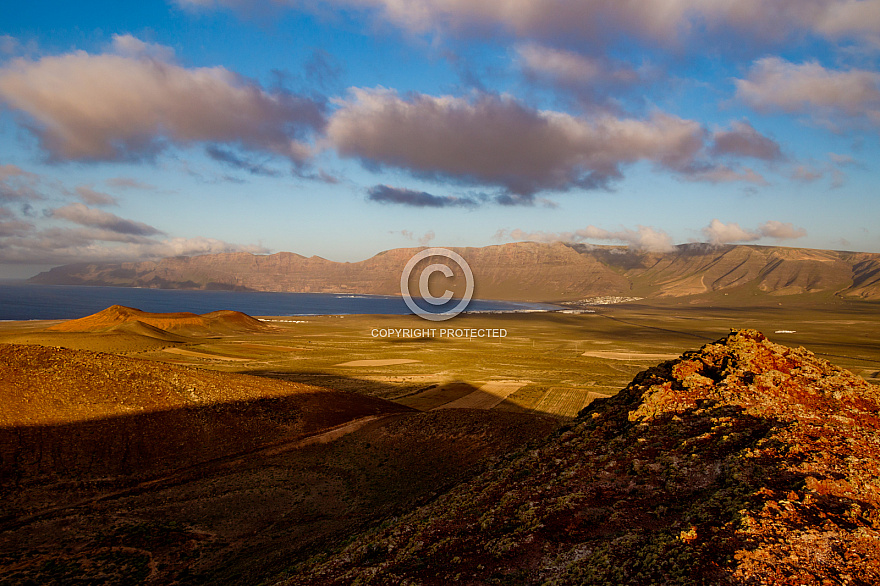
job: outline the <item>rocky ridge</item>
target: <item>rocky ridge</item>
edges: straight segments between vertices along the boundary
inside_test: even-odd
[[[492,469],[382,529],[361,536],[346,548],[302,568],[287,584],[661,584],[880,584],[880,389],[806,351],[774,344],[757,331],[743,330],[643,372],[616,396],[590,404],[573,425],[539,448],[497,462]]]
[[[560,301],[602,296],[676,297],[721,293],[770,296],[816,293],[871,300],[880,299],[880,254],[745,245],[712,246],[700,244],[679,245],[672,251],[661,253],[631,250],[624,247],[524,242],[477,248],[452,248],[467,260],[475,276],[477,298],[528,301]],[[61,266],[31,278],[31,282],[58,285],[96,285],[186,289],[209,289],[398,295],[403,266],[421,248],[402,248],[383,252],[363,261],[351,263],[335,262],[315,256],[309,258],[288,252],[266,255],[235,253],[172,258],[134,263],[99,263]],[[453,283],[450,288],[458,295],[463,294],[463,284],[458,291]]]

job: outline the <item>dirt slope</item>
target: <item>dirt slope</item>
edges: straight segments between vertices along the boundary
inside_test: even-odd
[[[100,353],[33,346],[0,344],[0,476],[6,480],[46,475],[145,474],[188,465],[279,441],[292,440],[362,417],[409,411],[406,407],[371,397],[288,382],[170,365]]]
[[[362,536],[339,554],[303,569],[287,584],[480,584],[503,583],[530,584],[880,584],[880,389],[806,351],[772,344],[761,333],[745,330],[644,372],[615,397],[592,404],[573,426],[542,447],[505,462],[385,528]]]
[[[425,413],[366,396],[262,378],[185,368],[104,354],[33,346],[0,345],[0,584],[261,584],[370,527],[403,514],[484,469],[488,463],[548,436],[557,421],[528,414],[465,410]]]
[[[50,331],[65,332],[105,332],[127,326],[126,330],[153,337],[166,338],[168,333],[186,335],[207,335],[223,333],[265,331],[272,327],[243,313],[235,311],[217,311],[200,315],[188,312],[162,313],[151,313],[119,305],[114,305],[95,314],[81,318],[63,322],[46,329]]]

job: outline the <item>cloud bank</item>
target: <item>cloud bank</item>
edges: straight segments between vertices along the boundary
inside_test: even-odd
[[[125,219],[108,212],[91,208],[81,203],[74,203],[55,209],[50,212],[51,217],[63,219],[73,223],[88,227],[98,228],[121,234],[140,236],[150,236],[164,233],[156,228],[141,222]]]
[[[572,243],[602,241],[626,244],[630,249],[646,252],[667,252],[674,249],[672,237],[666,232],[655,227],[638,225],[636,229],[621,228],[615,231],[607,230],[590,225],[585,228],[570,232],[552,232],[534,231],[530,232],[519,229],[509,230],[498,230],[493,239],[500,241],[506,240],[548,242],[568,242]],[[806,230],[789,223],[774,221],[768,221],[762,224],[755,230],[748,230],[733,222],[726,224],[717,219],[713,219],[710,224],[702,229],[702,233],[709,243],[716,245],[751,242],[766,238],[781,240],[797,239],[807,235]]]
[[[49,264],[61,264],[77,262],[134,261],[164,258],[171,256],[187,256],[228,252],[241,252],[264,253],[269,251],[261,246],[234,244],[211,238],[156,238],[165,235],[162,231],[149,225],[90,208],[79,202],[46,212],[51,219],[71,223],[76,227],[54,226],[40,228],[31,223],[17,218],[15,214],[4,208],[0,208],[0,263]]]
[[[748,230],[733,222],[726,224],[717,219],[713,219],[710,224],[702,229],[703,236],[711,243],[716,245],[732,243],[740,243],[756,241],[766,237],[781,240],[797,239],[807,235],[806,229],[796,227],[791,223],[785,223],[777,221],[768,221],[762,224],[755,230]]]
[[[495,240],[528,240],[542,242],[568,242],[607,241],[625,244],[632,249],[647,252],[668,252],[674,248],[671,237],[664,231],[653,227],[639,225],[635,230],[623,228],[616,231],[610,231],[590,225],[585,228],[571,232],[553,233],[539,231],[535,232],[527,232],[519,229],[515,229],[511,231],[501,230],[495,235]]]
[[[737,98],[760,112],[804,113],[817,118],[828,117],[849,119],[866,117],[872,124],[880,125],[880,72],[857,69],[841,70],[829,69],[814,61],[795,64],[778,57],[767,57],[754,62],[746,78],[735,80]]]
[[[21,231],[6,238],[0,221],[0,262],[14,264],[61,264],[87,262],[116,262],[154,260],[168,257],[237,252],[265,253],[270,251],[260,246],[244,246],[210,238],[173,238],[158,240],[131,241],[108,245],[107,242],[119,242],[112,240],[103,240],[100,233],[74,229],[54,229]]]
[[[0,206],[0,263],[21,264],[61,264],[77,262],[134,261],[168,257],[243,251],[257,253],[270,252],[262,246],[234,244],[211,238],[197,237],[193,238],[169,237],[159,228],[88,206],[80,201],[45,210],[39,217],[29,208],[22,209],[39,222],[33,222],[23,218],[7,207]],[[81,185],[71,191],[56,185],[56,190],[69,196],[74,194],[94,205],[109,205],[111,196]],[[5,169],[14,177],[24,173],[19,169]],[[38,184],[42,178],[33,174],[28,174]]]
[[[873,41],[880,37],[880,0],[776,0],[771,4],[761,0],[656,0],[649,2],[634,0],[609,1],[605,0],[327,0],[313,4],[318,10],[324,6],[374,9],[385,19],[411,32],[448,31],[470,32],[502,31],[520,38],[555,40],[603,40],[631,37],[666,45],[677,45],[690,38],[708,33],[727,33],[731,31],[756,41],[782,42],[796,35],[810,34],[830,39],[850,38]],[[241,0],[176,0],[183,7],[202,8],[220,5],[249,9],[256,4],[304,6],[299,0],[282,0],[270,3]]]
[[[607,188],[611,181],[622,177],[621,166],[645,160],[688,179],[714,181],[758,181],[758,176],[702,160],[706,132],[697,122],[658,112],[643,120],[602,115],[589,118],[533,109],[508,96],[477,94],[472,99],[414,94],[402,97],[392,90],[354,88],[348,99],[340,100],[327,125],[327,141],[342,157],[355,158],[372,168],[392,167],[409,171],[418,177],[501,188],[523,203],[530,203],[536,192]]]
[[[322,105],[311,99],[280,91],[269,92],[222,67],[187,69],[170,61],[172,53],[129,36],[116,36],[114,46],[115,53],[91,55],[82,51],[35,60],[17,59],[0,68],[0,101],[27,115],[43,149],[52,160],[102,160],[107,161],[149,158],[167,144],[222,143],[283,156],[299,164],[307,159],[312,149],[300,139],[323,124]]]

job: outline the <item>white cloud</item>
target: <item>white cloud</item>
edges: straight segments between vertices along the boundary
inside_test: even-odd
[[[652,252],[665,252],[673,249],[673,243],[671,237],[664,231],[653,227],[638,225],[636,230],[626,229],[615,231],[608,231],[591,225],[584,229],[575,231],[575,235],[578,239],[585,240],[616,241],[625,243],[634,249]]]
[[[328,140],[341,156],[360,159],[369,165],[397,167],[418,175],[503,188],[513,195],[530,201],[533,194],[540,191],[603,187],[621,175],[620,165],[646,160],[683,175],[693,174],[697,157],[704,146],[704,131],[698,123],[658,112],[643,120],[602,115],[587,119],[559,112],[533,110],[510,97],[480,94],[470,99],[419,94],[401,97],[393,90],[379,89],[351,89],[349,99],[336,101],[339,107],[330,119],[327,129]]]
[[[9,35],[0,35],[0,55],[10,55],[16,52],[20,45],[18,39]]]
[[[880,72],[856,69],[844,70],[829,69],[814,61],[796,64],[777,57],[768,57],[756,61],[749,72],[747,78],[735,80],[737,98],[761,112],[782,111],[792,113],[804,113],[817,117],[866,118],[874,124],[880,125]]]
[[[75,191],[85,204],[95,205],[118,205],[118,201],[113,195],[98,191],[88,186],[80,185],[75,188]]]
[[[106,184],[112,187],[122,189],[155,190],[158,188],[156,186],[142,182],[132,178],[126,177],[116,177],[105,180]]]
[[[415,240],[422,246],[426,246],[436,238],[435,234],[433,230],[430,230],[420,237],[417,238],[415,233],[409,230],[400,230],[398,231],[388,231],[392,234],[399,234],[408,240],[412,241]]]
[[[494,237],[498,240],[514,240],[521,241],[525,240],[543,242],[568,242],[607,241],[627,244],[631,249],[649,252],[667,252],[674,248],[671,237],[664,231],[653,227],[640,225],[634,230],[625,228],[617,231],[610,231],[591,225],[585,228],[570,232],[555,233],[538,231],[534,232],[527,232],[521,229],[507,230],[499,230]]]
[[[804,237],[808,234],[804,228],[796,227],[791,223],[786,223],[770,220],[759,226],[758,231],[762,236],[782,240],[796,239]]]
[[[831,162],[839,166],[844,166],[861,167],[862,165],[853,157],[849,155],[844,154],[840,154],[831,152],[828,156]]]
[[[638,73],[627,65],[619,63],[615,64],[607,59],[583,55],[569,51],[545,46],[535,43],[520,44],[516,49],[520,67],[530,75],[549,79],[563,85],[582,87],[602,83],[630,84],[639,81]]]
[[[743,182],[758,185],[766,185],[767,182],[763,176],[752,169],[748,167],[736,168],[721,164],[706,164],[704,165],[695,165],[689,168],[687,174],[683,175],[684,180],[714,183],[737,182]]]
[[[807,235],[806,229],[795,227],[792,223],[785,223],[777,221],[768,221],[762,224],[755,230],[744,229],[738,223],[732,222],[726,224],[717,219],[713,219],[710,224],[702,229],[702,233],[710,243],[717,245],[733,243],[752,242],[766,237],[778,240],[786,240],[799,238]]]
[[[97,228],[120,234],[139,236],[149,236],[163,233],[155,227],[139,222],[122,218],[106,211],[94,209],[77,202],[50,211],[51,217],[62,219],[84,226]]]
[[[702,232],[709,242],[717,245],[738,242],[750,242],[760,239],[761,235],[755,232],[744,229],[737,223],[733,223],[725,224],[717,219],[713,219],[708,226],[703,228]]]
[[[778,161],[783,159],[781,148],[778,142],[760,133],[747,121],[734,121],[729,130],[716,130],[712,136],[713,143],[711,149],[712,153],[716,155],[730,155],[742,157],[749,157],[769,161]]]
[[[43,197],[38,188],[41,181],[39,176],[33,173],[25,171],[16,165],[10,164],[0,165],[0,201],[8,201],[17,200],[21,201],[42,199]]]
[[[155,59],[166,62],[173,62],[175,58],[175,52],[172,48],[162,45],[145,42],[129,34],[123,35],[114,34],[112,38],[111,48],[113,52],[121,56],[131,58],[141,58],[145,57]]]
[[[312,149],[300,139],[323,123],[320,105],[312,100],[281,92],[270,93],[222,67],[188,69],[166,61],[170,53],[130,36],[116,36],[113,49],[125,54],[91,55],[81,51],[59,56],[44,57],[36,61],[17,59],[0,68],[0,99],[12,108],[27,114],[44,150],[56,160],[114,160],[149,157],[169,142],[184,145],[195,143],[229,143],[249,149],[273,153],[300,163],[309,156]]]
[[[826,171],[807,165],[802,164],[795,167],[791,174],[791,178],[796,181],[804,183],[810,183],[818,180],[824,177]]]
[[[807,32],[832,39],[851,38],[875,41],[880,35],[880,0],[775,0],[770,4],[763,0],[652,0],[648,2],[632,0],[365,0],[326,0],[311,4],[318,10],[324,7],[352,7],[377,10],[384,18],[412,32],[441,31],[482,31],[501,29],[520,38],[552,40],[576,39],[580,41],[616,39],[630,37],[675,46],[691,37],[734,33],[757,41],[780,42]],[[220,5],[249,9],[260,5],[276,6],[284,3],[297,7],[304,6],[300,0],[278,0],[255,2],[251,0],[176,0],[180,5],[193,8],[204,8]]]

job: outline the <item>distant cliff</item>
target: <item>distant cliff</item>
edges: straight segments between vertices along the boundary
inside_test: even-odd
[[[631,251],[623,247],[533,243],[527,242],[476,248],[453,248],[469,262],[475,276],[477,298],[534,301],[572,301],[598,296],[678,297],[719,293],[734,295],[787,295],[817,293],[872,300],[880,299],[880,254],[745,245],[712,246],[701,244],[681,245],[666,253]],[[269,255],[236,253],[167,258],[157,261],[65,265],[37,275],[29,281],[44,284],[124,286],[181,289],[211,289],[399,295],[399,279],[404,265],[420,248],[405,248],[386,251],[360,262],[344,263],[286,252]]]

